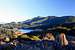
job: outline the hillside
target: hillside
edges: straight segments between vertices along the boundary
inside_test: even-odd
[[[5,28],[11,29],[15,28],[28,29],[37,29],[35,28],[40,29],[44,29],[58,26],[63,25],[64,26],[68,26],[66,25],[71,26],[73,25],[74,27],[75,23],[74,25],[75,21],[75,16],[65,16],[59,17],[53,16],[41,17],[40,16],[30,19],[20,22],[17,23],[13,22],[4,24],[0,24],[0,27]],[[72,25],[72,23],[73,23],[73,24]]]
[[[37,17],[32,19],[28,21],[23,21],[22,24],[23,24],[22,28],[25,29],[36,29],[37,28],[38,29],[51,27],[55,27],[61,25],[65,25],[69,24],[70,26],[70,23],[74,23],[75,21],[75,17],[73,16],[66,16],[58,17],[52,16],[49,16],[45,17]]]

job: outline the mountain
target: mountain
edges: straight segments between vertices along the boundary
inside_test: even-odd
[[[32,19],[28,20],[22,22],[25,24],[29,24],[32,25],[33,24],[37,24],[38,22],[38,24],[43,21],[47,20],[48,18],[51,19],[55,18],[55,16],[53,16],[43,17],[37,16],[39,17],[36,17]]]
[[[60,17],[52,16],[48,16],[46,17],[36,17],[32,19],[24,21],[21,23],[25,26],[21,27],[24,29],[37,29],[35,28],[39,29],[43,29],[51,27],[55,27],[60,25],[64,25],[64,22],[66,26],[66,23],[72,23],[73,22],[74,24],[75,20],[75,17],[73,16],[64,16]]]
[[[2,24],[0,24],[0,27],[11,29],[15,28],[24,29],[45,29],[59,26],[61,25],[62,26],[67,26],[65,27],[70,26],[75,26],[75,16],[65,16],[59,17],[53,16],[41,17],[40,16],[30,19],[20,22],[15,23],[15,22],[8,23]]]
[[[49,20],[56,18],[55,16],[42,17],[38,17],[40,16],[36,17],[32,19],[21,22],[23,25],[24,23],[24,26],[29,26],[26,28],[30,27],[34,27],[42,25],[45,23],[46,24],[47,23],[48,25]],[[25,27],[23,27],[23,28],[24,28]]]

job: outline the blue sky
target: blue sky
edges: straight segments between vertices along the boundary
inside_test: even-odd
[[[75,0],[0,0],[0,22],[9,22],[16,21],[14,22],[22,21],[33,18],[33,17],[40,16],[63,16],[74,15],[75,17],[75,5],[74,7],[75,3]]]

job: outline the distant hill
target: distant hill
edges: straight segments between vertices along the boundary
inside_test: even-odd
[[[35,29],[37,28],[38,29],[42,28],[53,27],[57,26],[68,23],[74,23],[75,21],[75,16],[64,16],[60,17],[52,16],[49,16],[45,17],[36,17],[32,19],[25,21],[22,22],[22,23],[24,26],[24,27],[21,28]],[[26,28],[25,26],[26,25]],[[28,27],[27,28],[27,26],[28,26]]]
[[[3,24],[0,25],[0,27],[8,28],[11,29],[15,28],[28,29],[43,29],[50,28],[62,25],[65,26],[75,26],[75,16],[65,16],[59,17],[53,16],[41,17],[40,16],[30,19],[20,22],[16,23],[14,22]]]

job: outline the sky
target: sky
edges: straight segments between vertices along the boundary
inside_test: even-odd
[[[25,21],[25,20],[33,18],[37,16],[60,16],[58,17],[63,16],[72,16],[70,15],[75,16],[75,0],[0,0],[0,22],[3,23],[13,22],[14,20],[14,22]]]

